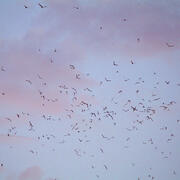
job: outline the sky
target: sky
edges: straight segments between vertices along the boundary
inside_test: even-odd
[[[180,180],[180,174],[180,78],[180,36],[179,32],[180,26],[180,0],[40,0],[0,0],[0,179],[5,180],[126,180]]]

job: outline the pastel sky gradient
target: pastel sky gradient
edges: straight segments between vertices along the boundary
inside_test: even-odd
[[[180,180],[180,50],[180,0],[174,0],[43,0],[0,0],[0,180],[109,180]],[[44,6],[42,9],[38,3]]]

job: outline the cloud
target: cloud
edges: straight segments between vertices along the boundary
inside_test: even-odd
[[[86,3],[86,5],[82,3],[78,3],[79,10],[73,9],[73,2],[68,3],[63,1],[58,2],[54,1],[49,2],[49,9],[41,15],[46,18],[53,19],[53,24],[48,32],[48,39],[56,37],[57,39],[65,34],[64,42],[67,38],[71,40],[67,43],[71,46],[71,42],[75,42],[78,47],[77,52],[82,52],[83,47],[86,47],[86,57],[92,55],[92,54],[98,56],[99,53],[102,56],[110,53],[111,55],[122,54],[129,55],[129,54],[142,56],[147,55],[152,55],[174,50],[179,48],[179,43],[180,45],[178,30],[180,27],[179,19],[180,15],[176,7],[178,3],[177,1],[167,1],[165,4],[163,1],[153,2],[145,1],[147,2],[133,1],[130,0],[126,1],[111,0],[113,1],[95,1],[93,6]],[[175,49],[169,49],[166,45],[166,41],[175,44]],[[35,24],[38,26],[45,25],[39,21]],[[140,43],[137,42],[137,38],[140,38]],[[128,21],[123,21],[124,18]],[[99,28],[102,27],[102,30]]]
[[[169,0],[165,2],[161,0],[159,1],[131,1],[133,0],[121,1],[116,0],[96,1],[61,1],[53,0],[48,2],[47,3],[48,8],[40,9],[35,9],[37,4],[33,4],[30,9],[32,12],[36,10],[38,12],[31,18],[30,25],[25,29],[27,33],[22,33],[22,38],[20,42],[21,46],[26,47],[25,49],[40,49],[45,52],[48,53],[55,48],[57,49],[57,56],[56,61],[61,65],[67,62],[83,62],[90,57],[102,57],[96,60],[106,59],[105,57],[110,54],[110,56],[120,56],[124,55],[129,56],[134,55],[143,56],[159,54],[165,52],[171,52],[178,49],[180,44],[178,30],[180,27],[179,19],[180,15],[176,7],[180,5],[180,3],[175,0],[171,1]],[[176,46],[173,48],[169,48],[166,46],[166,42],[172,43]],[[24,59],[33,52],[25,53],[27,50],[21,49],[24,53]],[[23,10],[19,10],[25,17],[28,12]],[[18,42],[15,42],[13,48],[16,47],[15,51],[17,50]],[[140,38],[140,43],[137,43],[137,38]],[[42,59],[46,57],[37,57]],[[73,8],[75,7],[79,7],[79,9]]]
[[[19,109],[32,112],[37,112],[41,110],[42,112],[53,113],[57,114],[58,112],[63,111],[65,107],[69,104],[68,98],[64,96],[60,96],[58,86],[64,84],[67,86],[78,88],[81,88],[89,86],[95,86],[96,82],[92,79],[88,78],[78,70],[72,71],[69,68],[69,64],[73,63],[74,54],[72,52],[72,58],[70,53],[68,53],[68,44],[64,45],[66,50],[67,51],[61,51],[69,57],[69,63],[61,56],[61,52],[58,52],[52,57],[49,52],[40,52],[35,47],[34,49],[30,46],[26,44],[22,41],[13,42],[9,42],[9,46],[4,47],[0,56],[3,60],[1,62],[6,69],[7,72],[1,73],[0,80],[0,84],[1,88],[6,94],[1,100],[0,104],[4,104],[8,108]],[[40,97],[39,90],[48,94],[48,98],[52,99],[57,98],[59,99],[58,103],[52,103],[47,105],[42,108],[42,104],[44,103]],[[76,73],[81,73],[81,80],[75,80]],[[44,78],[42,80],[38,79],[38,74]],[[28,84],[26,80],[32,81],[32,85]],[[46,83],[47,85],[43,87],[42,83]],[[53,58],[53,63],[49,62]],[[76,47],[75,45],[72,46]]]
[[[19,179],[17,180],[41,180],[43,175],[43,173],[40,167],[36,166],[35,166],[28,168],[20,174]]]
[[[34,139],[29,137],[22,136],[18,136],[10,135],[11,136],[5,135],[0,135],[0,143],[3,144],[12,144],[10,145],[15,144],[26,144],[34,142]]]

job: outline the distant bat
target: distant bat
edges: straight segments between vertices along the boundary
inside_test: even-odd
[[[174,45],[167,43],[166,42],[167,47],[174,47]]]
[[[43,6],[43,5],[39,3],[38,5],[42,8],[46,8],[48,6]]]
[[[118,66],[117,62],[116,64],[115,61],[113,61],[113,65],[116,66]]]

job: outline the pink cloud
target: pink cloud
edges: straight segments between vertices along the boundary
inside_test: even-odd
[[[38,167],[38,166],[35,166],[28,168],[23,172],[21,173],[18,180],[41,180],[43,175],[43,173],[41,169],[41,168]]]
[[[76,42],[76,46],[80,47],[78,52],[81,52],[82,47],[86,47],[86,56],[91,55],[105,54],[108,53],[112,54],[141,55],[139,56],[158,54],[162,52],[170,52],[179,48],[180,41],[178,40],[179,35],[178,30],[180,28],[179,15],[174,4],[169,2],[165,3],[161,2],[136,2],[128,1],[122,2],[115,0],[113,1],[98,1],[92,6],[84,6],[79,3],[79,10],[72,9],[74,3],[61,2],[53,1],[49,2],[49,9],[43,14],[43,18],[46,16],[54,20],[53,28],[49,29],[48,38],[53,37],[58,37],[65,34],[71,41],[69,42]],[[174,49],[166,47],[166,42],[175,44]],[[140,38],[140,43],[137,43],[137,38]],[[125,23],[123,20],[124,18],[128,20]],[[102,30],[100,30],[100,26],[102,26]],[[170,9],[169,6],[173,6]],[[37,23],[42,23],[38,21]]]
[[[1,101],[0,103],[7,108],[19,109],[32,112],[42,112],[52,113],[56,114],[63,111],[70,103],[67,97],[60,95],[58,86],[61,84],[65,84],[70,87],[81,88],[89,86],[95,86],[96,82],[92,79],[88,78],[79,71],[77,70],[73,71],[69,69],[69,64],[73,63],[74,54],[71,55],[68,51],[68,44],[64,44],[66,51],[62,51],[64,54],[64,56],[69,56],[69,62],[58,60],[62,58],[57,51],[57,57],[53,57],[54,64],[50,62],[51,56],[48,52],[44,53],[40,51],[38,53],[38,49],[34,49],[21,41],[11,42],[8,47],[4,48],[0,56],[3,60],[3,64],[6,68],[6,72],[0,76],[1,85],[2,89],[6,94],[4,97],[0,97]],[[58,98],[59,100],[57,103],[44,103],[41,98],[40,99],[39,90],[48,94],[48,98],[55,99],[53,98]],[[81,73],[81,80],[75,80],[76,73]],[[37,76],[38,74],[42,76],[44,80],[39,80]],[[32,81],[32,85],[28,84],[26,81],[27,79]],[[41,86],[44,82],[48,84],[45,86]],[[46,106],[42,107],[43,102]],[[33,41],[29,40],[30,44]],[[72,47],[74,49],[74,53],[77,51]],[[72,46],[76,47],[75,45]]]
[[[179,14],[176,7],[180,3],[172,3],[170,0],[165,3],[162,1],[155,2],[135,1],[130,0],[126,1],[120,1],[116,0],[108,1],[83,1],[85,2],[77,1],[61,1],[53,0],[46,3],[48,7],[42,11],[39,11],[39,15],[34,17],[30,27],[25,34],[23,39],[24,43],[22,41],[14,43],[13,48],[9,49],[7,52],[18,58],[17,54],[18,44],[21,44],[19,59],[23,59],[27,67],[35,56],[34,51],[40,48],[45,54],[43,55],[38,54],[36,59],[42,59],[41,63],[50,58],[45,55],[50,55],[52,51],[55,47],[57,50],[56,57],[54,57],[55,61],[59,65],[61,66],[67,63],[78,62],[84,62],[89,57],[97,56],[103,57],[109,54],[112,56],[119,56],[123,54],[127,56],[132,55],[136,55],[141,56],[158,54],[164,52],[171,52],[178,49],[180,43],[178,30],[180,27],[179,18]],[[169,48],[166,46],[166,42],[172,43],[176,46],[173,48]],[[32,67],[36,70],[39,70],[39,63],[35,62]],[[42,67],[45,66],[49,69],[49,65],[41,64]],[[79,6],[78,10],[72,7],[75,6]],[[137,38],[140,38],[140,43],[137,43]],[[127,21],[123,21],[123,19],[127,19]],[[21,48],[23,44],[25,48]],[[1,44],[4,46],[5,42]],[[102,31],[100,28],[102,25]]]
[[[5,135],[0,135],[0,143],[3,144],[12,144],[10,145],[15,144],[22,144],[33,143],[34,141],[34,139],[29,137],[22,136],[18,136],[10,135],[11,136]]]

